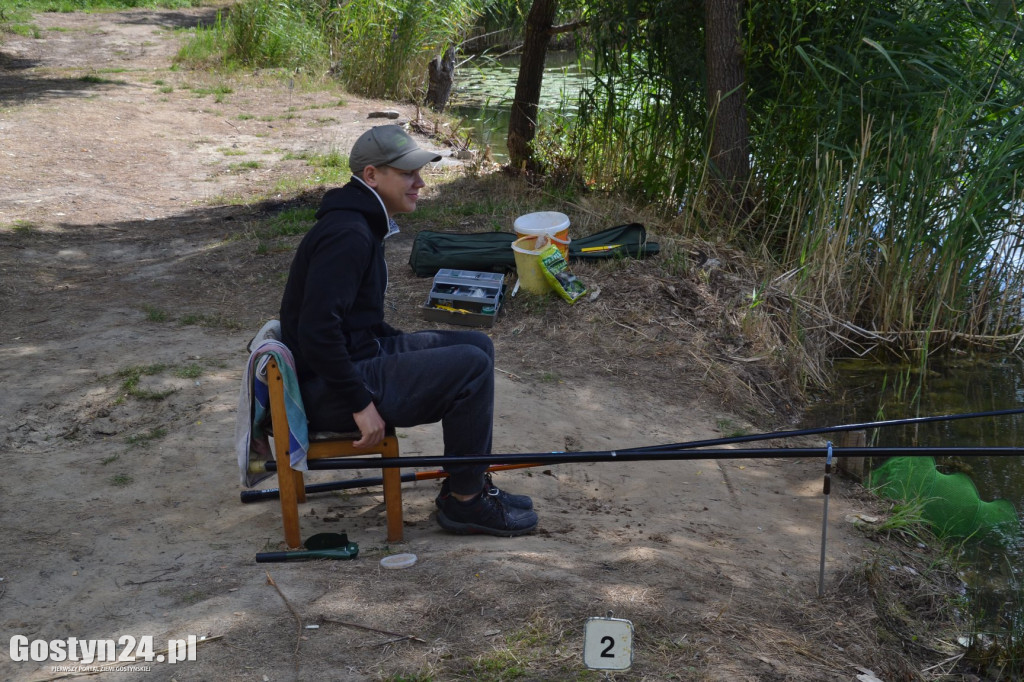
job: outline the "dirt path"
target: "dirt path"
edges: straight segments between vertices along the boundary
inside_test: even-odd
[[[241,505],[232,440],[245,344],[262,321],[274,315],[290,253],[259,254],[246,234],[255,211],[228,199],[264,192],[306,165],[294,156],[348,148],[375,108],[411,109],[324,91],[303,91],[253,73],[230,78],[231,93],[217,97],[224,80],[170,69],[180,38],[172,29],[213,19],[213,10],[39,15],[40,39],[7,36],[0,53],[0,452],[3,463],[0,574],[0,633],[38,641],[153,636],[157,652],[167,638],[220,637],[198,648],[197,661],[151,665],[150,673],[104,672],[103,680],[599,679],[581,672],[584,620],[610,612],[636,625],[635,667],[621,679],[848,680],[875,655],[860,633],[833,626],[842,606],[815,600],[822,507],[820,462],[746,461],[564,466],[501,477],[509,488],[534,495],[542,521],[539,533],[521,539],[465,539],[441,534],[431,515],[437,483],[423,482],[405,488],[406,543],[386,548],[379,490],[322,496],[303,507],[303,532],[344,531],[361,547],[357,561],[256,565],[253,554],[281,543],[279,512],[272,503]],[[499,324],[493,332],[499,351],[496,451],[518,452],[634,446],[722,436],[720,425],[742,422],[703,399],[696,377],[574,373],[565,381],[546,381],[516,347],[515,331]],[[841,519],[870,504],[835,486],[827,572],[832,586],[861,560],[866,542]],[[400,293],[395,316],[410,326],[424,286],[407,272],[408,237],[389,253]],[[51,662],[11,662],[5,645],[0,680],[58,679]],[[436,426],[402,432],[403,453],[435,454],[440,440]],[[420,560],[411,570],[381,571],[377,560],[395,550],[415,552]],[[403,641],[342,622],[419,637]]]

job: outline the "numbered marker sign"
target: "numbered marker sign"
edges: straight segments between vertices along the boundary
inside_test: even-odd
[[[589,618],[585,624],[584,639],[584,663],[589,669],[612,670],[626,670],[631,667],[633,655],[633,625],[629,620],[614,618]]]

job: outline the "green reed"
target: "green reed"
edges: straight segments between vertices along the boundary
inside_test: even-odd
[[[652,2],[597,3],[609,29],[595,31],[596,79],[585,93],[571,139],[577,172],[588,185],[636,192],[661,205],[678,229],[741,245],[776,264],[779,290],[790,295],[793,337],[809,334],[828,347],[839,343],[923,355],[955,345],[1016,343],[1021,329],[1021,226],[1024,222],[1024,108],[1024,78],[1018,38],[1024,30],[1017,14],[993,7],[953,2],[881,4],[859,0],[841,6],[812,0],[790,3],[750,2],[745,41],[752,173],[741,201],[752,209],[737,215],[717,203],[705,153],[714,122],[703,96],[702,38],[693,14],[681,3],[679,12],[660,13],[658,22],[647,21]]]
[[[248,0],[233,6],[221,25],[198,31],[193,43],[182,51],[180,58],[188,62],[210,62],[209,57],[197,58],[192,55],[219,54],[225,64],[302,69],[313,74],[332,73],[350,91],[367,96],[400,99],[423,95],[426,89],[427,63],[434,57],[461,40],[478,14],[482,0],[401,0],[383,4],[374,0],[354,0],[341,4],[328,0]]]
[[[354,91],[372,97],[404,98],[424,93],[428,62],[450,46],[458,44],[476,19],[483,4],[477,0],[398,0],[383,4],[375,0],[352,0],[336,10],[331,22],[338,38],[332,42],[335,69],[344,84]]]

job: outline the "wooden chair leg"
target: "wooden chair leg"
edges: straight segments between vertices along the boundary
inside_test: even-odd
[[[282,376],[275,360],[271,359],[267,366],[267,372],[271,410],[274,432],[274,449],[278,470],[279,493],[286,545],[290,549],[298,548],[301,544],[298,510],[299,493],[305,499],[305,490],[300,473],[293,470],[290,465],[289,444],[289,433],[286,414]],[[298,492],[296,488],[296,477],[293,473],[298,473]]]
[[[401,479],[400,468],[383,468],[382,472],[387,528],[387,542],[400,542],[403,538],[403,515],[401,489]],[[387,438],[381,448],[381,455],[385,458],[395,458],[399,456],[397,437],[392,436]]]
[[[301,543],[296,485],[296,477],[290,466],[288,453],[278,450],[276,457],[278,468],[278,476],[279,492],[285,540],[288,549],[296,549],[300,547]]]

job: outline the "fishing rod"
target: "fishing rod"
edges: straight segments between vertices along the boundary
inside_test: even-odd
[[[631,448],[627,451],[642,451],[666,449],[688,449],[706,447],[714,447],[739,443],[785,438],[790,438],[867,429],[910,425],[966,419],[996,417],[1020,414],[1024,414],[1024,407],[1003,410],[972,413],[906,418],[794,430],[736,436],[663,445]]]
[[[620,460],[627,454],[638,453],[653,453],[713,447],[766,440],[800,437],[820,434],[958,420],[962,419],[995,417],[1019,414],[1024,414],[1024,407],[1004,410],[973,413],[906,418],[794,430],[772,432],[684,442],[672,444],[629,448],[616,451]],[[306,485],[306,493],[315,493],[382,485],[382,476],[355,479]],[[241,491],[241,502],[246,503],[280,497],[277,489]],[[407,482],[439,478],[446,476],[444,471],[406,473],[401,475],[401,482]],[[553,463],[548,456],[560,453],[544,453],[544,459],[510,465],[500,465],[490,469],[497,470],[534,466]],[[253,463],[252,473],[277,472],[276,461]],[[366,468],[360,464],[348,467],[334,466],[324,467],[310,464],[310,469]],[[415,467],[411,458],[402,458],[400,464],[392,464],[387,466]],[[491,463],[496,455],[489,455],[486,462],[469,462],[460,457],[460,463]],[[868,453],[862,456],[882,456],[878,449],[870,448]],[[750,455],[784,457],[774,448],[775,455]],[[662,457],[661,459],[684,459],[681,457]],[[793,457],[802,457],[806,454],[794,454]],[[970,456],[960,452],[958,456]],[[573,453],[579,455],[588,453]]]
[[[721,460],[740,459],[791,459],[826,456],[827,447],[790,448],[710,449],[675,448],[666,446],[658,449],[536,453],[457,456],[425,456],[421,457],[317,459],[307,461],[308,470],[342,470],[372,468],[407,468],[499,463],[507,465],[518,464],[606,463],[611,462]],[[1024,456],[1024,447],[832,447],[834,457],[861,457],[874,456],[897,457],[918,457],[922,456],[945,457]],[[276,461],[265,462],[265,471],[277,471]]]

